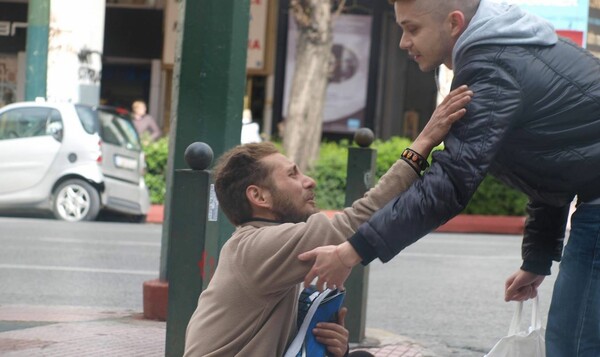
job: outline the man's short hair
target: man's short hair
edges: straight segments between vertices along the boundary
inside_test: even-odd
[[[415,2],[419,3],[418,5],[425,7],[423,8],[435,9],[437,13],[445,17],[448,13],[452,11],[457,10],[461,11],[465,15],[465,19],[469,22],[476,12],[480,2],[480,0],[388,0],[389,3],[393,5],[397,2]]]
[[[237,146],[231,149],[222,155],[219,160],[213,171],[213,175],[215,182],[215,190],[221,208],[229,220],[236,226],[248,221],[252,218],[252,209],[246,195],[247,186],[254,185],[267,188],[272,187],[271,175],[271,168],[259,161],[267,156],[280,152],[271,142],[263,142],[259,143],[251,143]]]

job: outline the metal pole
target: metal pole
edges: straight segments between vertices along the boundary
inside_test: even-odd
[[[37,97],[46,97],[47,81],[47,66],[48,52],[49,32],[50,10],[50,0],[29,0],[28,9],[28,21],[26,49],[26,65],[25,88],[25,100],[33,100]]]
[[[169,243],[168,233],[172,218],[179,215],[188,208],[171,197],[178,188],[173,185],[174,170],[186,168],[183,157],[186,147],[193,142],[200,141],[207,143],[212,148],[216,158],[230,148],[240,143],[241,126],[246,74],[246,56],[250,5],[249,0],[183,0],[180,6],[180,20],[183,24],[183,32],[180,36],[176,58],[173,85],[173,107],[167,178],[167,190],[163,228],[160,274],[160,281],[169,281],[167,262]],[[216,238],[206,241],[211,247],[214,258],[218,258],[218,251],[233,231],[233,227],[220,212],[218,222],[218,227],[213,230]]]
[[[373,140],[373,134],[370,129],[362,128],[356,132],[354,139],[361,147],[350,147],[348,154],[347,178],[345,202],[345,206],[351,206],[354,201],[360,198],[373,186],[377,153],[376,150],[369,148]],[[345,285],[347,291],[345,305],[348,309],[348,313],[346,316],[346,326],[349,331],[349,341],[353,343],[360,343],[365,337],[366,309],[368,286],[368,278],[369,268],[358,264],[353,270]]]
[[[168,308],[165,352],[167,356],[182,356],[184,352],[185,340],[185,334],[188,322],[194,311],[201,291],[212,275],[216,266],[216,261],[212,261],[208,256],[205,246],[211,227],[217,224],[217,216],[218,206],[210,204],[216,201],[210,175],[206,169],[212,162],[213,153],[210,147],[203,143],[193,143],[186,151],[186,156],[190,162],[191,169],[177,169],[174,175],[174,192],[173,199],[187,209],[172,217],[169,234],[170,244],[168,264],[169,277],[168,292]]]
[[[168,282],[169,288],[167,323],[166,356],[182,356],[184,348],[185,329],[194,310],[201,290],[206,286],[215,267],[220,249],[233,231],[233,227],[221,213],[216,214],[215,206],[211,206],[210,175],[206,172],[197,173],[185,170],[185,151],[191,143],[201,141],[207,144],[217,157],[230,148],[240,143],[244,91],[250,5],[249,0],[182,0],[179,19],[184,26],[178,44],[173,83],[173,107],[167,178],[167,190],[163,228],[159,280]]]

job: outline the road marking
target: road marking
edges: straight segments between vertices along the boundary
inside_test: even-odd
[[[402,252],[397,256],[402,257],[432,258],[455,258],[475,260],[518,260],[521,258],[517,255],[501,255],[469,255],[451,254],[429,253],[418,253]]]
[[[462,238],[464,239],[456,238],[458,239],[438,236],[427,236],[418,240],[416,244],[433,244],[438,245],[442,244],[457,245],[471,245],[494,246],[516,246],[520,247],[522,239],[521,237],[517,237],[507,236],[498,238],[494,237],[486,237],[490,239],[480,238]]]
[[[46,237],[42,237],[37,240],[45,242],[62,243],[70,243],[85,244],[104,245],[127,246],[149,246],[160,247],[162,243],[156,242],[150,242],[128,241],[122,241],[100,240],[85,239],[69,238],[60,238]]]
[[[31,270],[56,271],[77,272],[96,273],[119,274],[142,275],[158,276],[159,272],[157,271],[138,270],[116,269],[108,269],[90,268],[78,267],[56,266],[30,265],[2,264],[0,264],[0,269],[10,269]]]

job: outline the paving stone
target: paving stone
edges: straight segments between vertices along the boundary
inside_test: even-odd
[[[135,356],[144,357],[165,356],[166,322],[144,320],[140,314],[129,311],[116,311],[99,309],[72,307],[50,307],[12,306],[2,305],[0,309],[0,320],[7,324],[12,321],[21,323],[21,328],[0,332],[0,355],[4,357],[111,357]],[[367,345],[352,346],[351,350],[365,350],[379,357],[435,357],[410,338],[395,335],[383,330],[367,328]],[[28,327],[22,322],[31,321]]]

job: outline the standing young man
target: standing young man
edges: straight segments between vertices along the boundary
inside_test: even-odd
[[[377,257],[384,262],[391,259],[403,249],[462,211],[488,172],[530,197],[522,248],[523,265],[506,282],[505,299],[522,301],[536,296],[538,287],[550,270],[553,260],[560,261],[570,202],[577,196],[579,204],[572,218],[569,242],[566,246],[555,286],[548,319],[546,340],[548,357],[600,356],[600,61],[585,50],[565,39],[559,39],[548,22],[513,6],[485,0],[393,0],[397,22],[403,31],[400,47],[406,50],[422,71],[431,71],[443,64],[454,71],[453,87],[466,83],[475,94],[464,119],[454,125],[445,141],[445,150],[434,155],[434,162],[423,178],[377,213],[346,242],[337,247],[324,247],[300,256],[305,260],[317,260],[306,281],[318,275],[320,287],[325,283],[341,286],[352,266],[361,262],[367,264]]]
[[[295,335],[300,284],[310,268],[310,263],[299,262],[295,257],[302,252],[325,244],[340,244],[378,209],[391,199],[409,187],[419,176],[414,162],[407,159],[398,160],[380,180],[378,184],[350,207],[331,219],[317,212],[314,191],[315,181],[299,171],[297,166],[278,151],[273,144],[266,142],[237,146],[223,155],[214,171],[216,194],[221,208],[231,222],[237,227],[232,236],[222,248],[217,269],[207,288],[200,296],[197,308],[190,320],[186,334],[185,356],[282,356]],[[410,148],[426,157],[443,139],[452,123],[464,115],[464,108],[473,94],[464,86],[453,92],[436,110],[422,132]],[[314,332],[318,341],[326,345],[329,353],[337,357],[347,353],[347,330],[334,324],[320,324]]]

